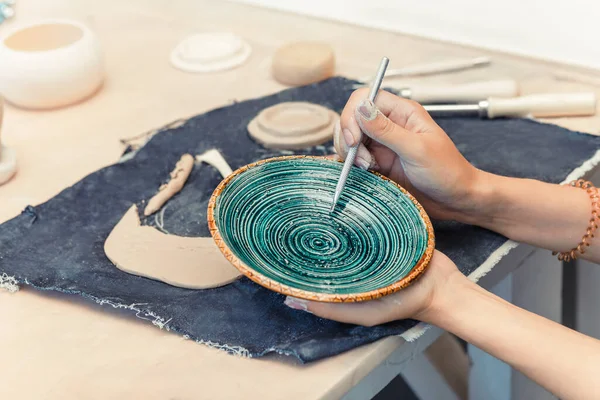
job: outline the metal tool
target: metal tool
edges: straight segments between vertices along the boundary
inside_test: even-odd
[[[422,106],[434,117],[478,117],[491,119],[501,117],[525,117],[531,115],[536,117],[588,116],[596,114],[596,98],[595,93],[568,93],[540,94],[511,98],[492,98],[471,104],[426,105]]]
[[[336,187],[332,206],[330,211],[333,212],[338,202],[346,183],[347,178],[355,160],[357,151],[361,141],[360,137],[355,146],[350,147],[342,169],[341,174]],[[375,78],[373,81],[368,97],[370,101],[374,102],[384,77],[389,61],[388,57],[383,57],[380,64]]]

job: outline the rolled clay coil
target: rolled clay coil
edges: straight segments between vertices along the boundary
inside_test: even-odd
[[[248,130],[251,137],[266,148],[296,150],[318,145],[326,142],[332,139],[335,123],[340,118],[338,114],[320,105],[304,102],[285,102],[262,110],[248,125]]]
[[[318,82],[324,80],[333,76],[335,68],[335,58],[333,48],[327,44],[316,42],[298,42],[289,44],[279,48],[275,53],[273,57],[272,72],[274,78],[281,83],[293,86],[300,86]]]

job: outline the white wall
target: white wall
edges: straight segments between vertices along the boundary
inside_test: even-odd
[[[600,69],[600,0],[594,0],[381,0],[234,0],[239,2],[258,5],[377,28],[493,49]]]

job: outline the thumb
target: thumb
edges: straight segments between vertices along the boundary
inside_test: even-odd
[[[389,148],[403,158],[411,158],[418,157],[420,145],[419,135],[396,124],[381,112],[371,100],[365,99],[355,108],[356,119],[363,132],[372,139],[381,144]]]

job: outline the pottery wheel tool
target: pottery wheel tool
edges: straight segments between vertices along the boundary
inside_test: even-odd
[[[478,117],[490,119],[502,117],[526,117],[530,115],[536,117],[590,116],[596,114],[596,98],[595,93],[572,93],[538,94],[506,99],[498,98],[490,98],[477,103],[469,104],[423,105],[432,117]]]
[[[347,156],[345,160],[341,174],[336,187],[332,206],[330,211],[333,212],[343,190],[349,173],[355,160],[357,151],[361,141],[359,139],[357,144],[349,149]],[[372,84],[369,95],[369,100],[374,102],[385,74],[389,61],[388,57],[383,57],[380,64],[375,78]]]

